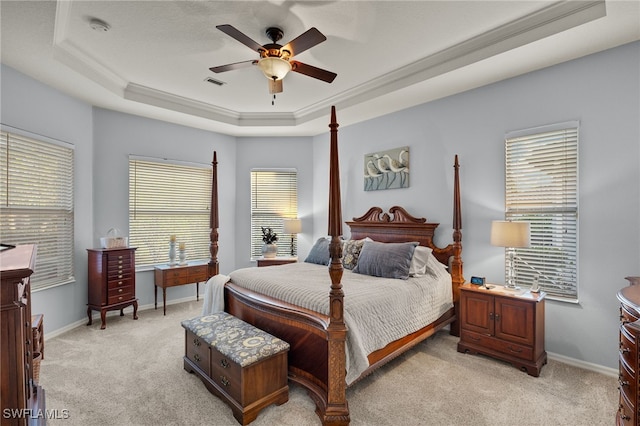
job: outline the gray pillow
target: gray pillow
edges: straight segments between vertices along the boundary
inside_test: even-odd
[[[380,277],[391,278],[396,278],[405,280],[409,278],[409,274],[411,262],[417,242],[399,243],[383,243],[372,241],[365,241],[359,256],[357,265],[352,272]]]
[[[330,261],[330,257],[329,248],[330,241],[326,238],[323,237],[318,239],[312,248],[310,252],[305,260],[306,263],[311,263],[323,265],[329,265]]]

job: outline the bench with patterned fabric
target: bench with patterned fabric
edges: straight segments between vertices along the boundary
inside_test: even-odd
[[[234,416],[240,424],[245,425],[254,420],[262,409],[273,403],[279,405],[288,401],[287,360],[289,344],[225,312],[220,312],[183,321],[182,325],[185,329],[186,343],[184,361],[184,369],[199,376],[209,391],[223,400],[231,407]]]

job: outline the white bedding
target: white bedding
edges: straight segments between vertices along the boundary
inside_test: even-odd
[[[436,268],[423,276],[406,280],[381,278],[364,275],[345,270],[341,281],[344,293],[344,320],[348,329],[346,346],[347,370],[346,383],[351,384],[368,366],[367,355],[372,352],[433,322],[453,306],[451,276],[443,269]],[[329,315],[329,302],[330,278],[326,266],[302,262],[272,267],[239,269],[230,274],[232,282],[248,289],[324,314]],[[226,279],[210,279],[204,294],[219,294]]]

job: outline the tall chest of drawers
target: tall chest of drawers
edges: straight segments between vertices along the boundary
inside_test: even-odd
[[[620,290],[617,295],[620,304],[619,351],[619,392],[620,390],[618,409],[616,415],[616,425],[640,425],[640,417],[637,412],[640,406],[638,383],[640,379],[638,346],[640,341],[640,285],[631,285]]]
[[[100,311],[102,324],[101,329],[106,329],[106,311],[120,310],[120,315],[124,316],[123,309],[129,306],[133,306],[133,319],[137,319],[138,304],[135,293],[135,248],[115,248],[113,249],[88,249],[88,303],[87,313],[89,321],[87,325],[92,325],[92,311]]]

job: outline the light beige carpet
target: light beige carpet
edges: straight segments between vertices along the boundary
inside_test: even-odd
[[[617,379],[551,361],[542,370],[540,377],[534,378],[502,362],[485,357],[457,353],[456,346],[458,339],[445,333],[439,333],[347,390],[352,425],[612,425],[617,407]],[[207,391],[199,379],[183,370],[184,332],[179,321],[200,315],[201,303],[196,301],[167,306],[167,316],[162,316],[162,309],[140,311],[138,321],[131,320],[131,307],[125,310],[125,317],[108,317],[106,330],[100,330],[100,321],[94,321],[91,327],[82,326],[45,342],[45,360],[41,363],[40,381],[46,392],[47,410],[67,411],[69,419],[50,419],[49,425],[238,425],[228,407]],[[312,401],[300,386],[291,385],[289,402],[280,406],[269,406],[251,425],[319,425]]]

